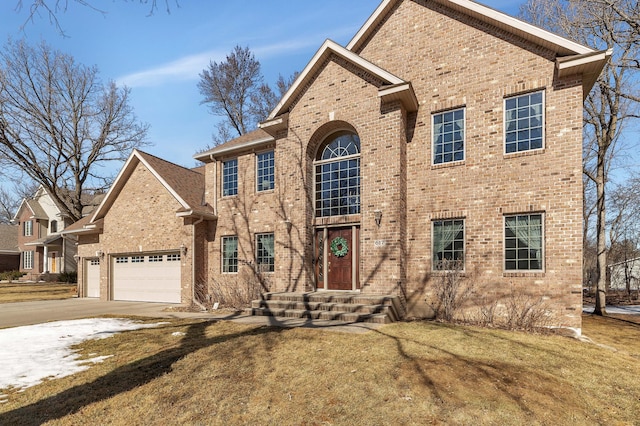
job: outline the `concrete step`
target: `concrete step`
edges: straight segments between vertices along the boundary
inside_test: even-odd
[[[246,312],[255,316],[269,316],[289,318],[298,318],[315,319],[331,321],[347,322],[352,323],[356,322],[379,323],[383,324],[392,322],[388,315],[383,313],[381,314],[349,312],[334,311],[310,310],[267,308],[248,308]]]

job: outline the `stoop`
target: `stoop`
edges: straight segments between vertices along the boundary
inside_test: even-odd
[[[403,319],[405,314],[401,302],[397,296],[364,295],[358,292],[315,292],[299,293],[277,292],[263,294],[261,300],[253,300],[251,308],[246,309],[247,313],[256,316],[269,316],[329,320],[344,322],[389,323]]]

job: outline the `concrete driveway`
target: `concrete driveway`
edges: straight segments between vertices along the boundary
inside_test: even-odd
[[[0,328],[12,327],[35,324],[52,321],[75,319],[108,315],[126,315],[161,318],[214,318],[217,316],[205,312],[201,313],[168,311],[171,307],[178,307],[182,305],[172,304],[140,302],[101,301],[91,298],[71,298],[71,299],[25,302],[0,304]]]
[[[71,298],[60,300],[38,301],[0,304],[0,329],[56,321],[95,317],[110,315],[135,316],[157,318],[189,318],[219,320],[230,320],[235,322],[288,328],[297,327],[315,328],[348,333],[362,333],[379,328],[382,324],[364,323],[344,323],[335,321],[269,317],[265,316],[253,316],[242,313],[196,312],[183,312],[170,310],[182,305],[175,304],[140,302],[102,301],[91,298]]]

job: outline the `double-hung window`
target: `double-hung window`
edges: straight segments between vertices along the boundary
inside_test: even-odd
[[[273,190],[275,182],[274,151],[268,151],[256,155],[256,190],[259,192],[264,191]]]
[[[222,196],[228,196],[237,195],[238,191],[238,159],[231,159],[222,163]]]
[[[259,272],[274,272],[274,267],[275,252],[274,249],[274,233],[265,233],[263,234],[256,234],[256,261]]]
[[[34,251],[24,251],[23,254],[23,269],[33,269],[34,259]]]
[[[541,91],[505,99],[505,153],[511,153],[538,149],[542,149],[544,145],[543,139],[544,131],[544,92]]]
[[[228,236],[222,238],[222,273],[238,273],[238,236]]]
[[[433,141],[433,164],[440,164],[465,160],[464,146],[465,134],[465,109],[461,108],[455,110],[434,114],[432,117]]]
[[[27,221],[25,221],[23,225],[24,236],[32,236],[33,234],[33,221],[29,220]]]
[[[519,271],[524,270],[535,271],[539,271],[543,270],[543,261],[544,257],[543,250],[544,246],[543,242],[544,238],[543,231],[543,215],[539,213],[537,214],[528,214],[508,216],[504,216],[504,229],[505,271]]]
[[[432,264],[433,270],[464,270],[464,219],[456,219],[454,220],[438,220],[433,222],[432,227]]]

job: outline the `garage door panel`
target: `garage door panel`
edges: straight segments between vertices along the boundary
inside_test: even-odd
[[[131,256],[122,256],[114,258],[113,269],[113,278],[114,300],[139,301],[181,303],[181,274],[179,254],[173,253],[169,255],[150,254]],[[163,260],[149,262],[150,256],[155,260]],[[175,259],[167,262],[168,258]]]

